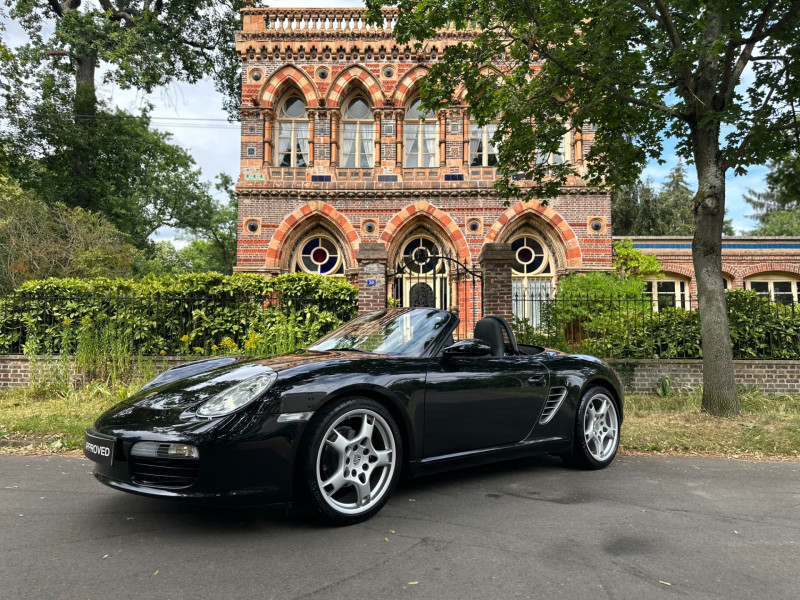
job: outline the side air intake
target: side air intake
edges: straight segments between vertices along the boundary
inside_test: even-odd
[[[560,407],[567,393],[567,388],[559,386],[551,388],[543,411],[538,422],[542,425],[544,425],[550,422]]]

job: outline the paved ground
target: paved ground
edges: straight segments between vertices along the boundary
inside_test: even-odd
[[[464,599],[699,598],[800,598],[800,463],[753,463],[710,459],[621,457],[603,473],[574,472],[549,457],[528,459],[403,483],[381,515],[362,525],[334,530],[317,526],[302,519],[256,511],[221,511],[151,500],[108,490],[92,479],[89,461],[76,458],[0,456],[0,597],[26,599],[228,599],[371,599],[408,598]]]

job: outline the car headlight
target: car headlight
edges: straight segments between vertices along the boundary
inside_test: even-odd
[[[197,411],[198,416],[211,417],[223,416],[243,407],[255,399],[272,385],[278,377],[276,372],[268,372],[247,379],[227,389],[208,400],[199,407]]]

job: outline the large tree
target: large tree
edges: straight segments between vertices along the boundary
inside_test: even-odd
[[[53,69],[68,72],[73,82],[69,102],[65,107],[74,123],[77,133],[70,148],[72,205],[84,208],[95,208],[96,199],[92,181],[97,173],[94,149],[99,109],[97,89],[99,73],[103,73],[103,82],[148,92],[177,80],[195,82],[206,76],[214,77],[218,89],[226,95],[226,107],[233,113],[238,93],[238,62],[234,47],[234,32],[239,23],[238,9],[244,4],[242,0],[45,0],[6,0],[11,16],[19,21],[30,37],[30,42],[17,50],[30,81],[38,80]]]
[[[398,0],[400,14],[395,33],[401,42],[432,40],[442,28],[476,29],[475,39],[449,47],[421,86],[426,105],[433,108],[449,105],[455,88],[463,82],[470,110],[479,123],[500,120],[495,140],[499,145],[500,179],[495,186],[508,197],[554,196],[576,165],[550,165],[532,158],[556,151],[563,135],[590,122],[598,127],[588,158],[587,180],[592,184],[616,187],[634,182],[646,161],[661,158],[665,131],[677,139],[677,154],[696,168],[698,189],[693,198],[694,221],[693,260],[699,296],[704,367],[702,408],[715,415],[734,415],[740,411],[736,390],[721,267],[721,242],[725,212],[725,174],[744,173],[748,165],[762,164],[797,147],[794,105],[800,94],[800,0],[634,0],[623,2],[600,0]],[[366,0],[373,19],[379,19],[382,0]],[[533,186],[529,189],[515,181],[521,172]]]

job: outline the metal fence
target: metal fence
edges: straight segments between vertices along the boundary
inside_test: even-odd
[[[699,316],[697,298],[686,295],[679,297],[664,295],[654,296],[596,295],[550,295],[517,293],[512,296],[515,331],[518,341],[573,352],[581,352],[607,358],[702,358]],[[734,359],[800,359],[800,305],[790,302],[776,303],[753,293],[728,292],[728,315]]]
[[[357,307],[335,298],[301,298],[276,295],[260,296],[236,294],[157,293],[145,295],[65,295],[51,296],[16,294],[0,299],[0,354],[75,352],[81,342],[127,349],[130,353],[184,355],[207,355],[245,349],[270,351],[290,350],[304,342],[309,342],[357,315]]]

